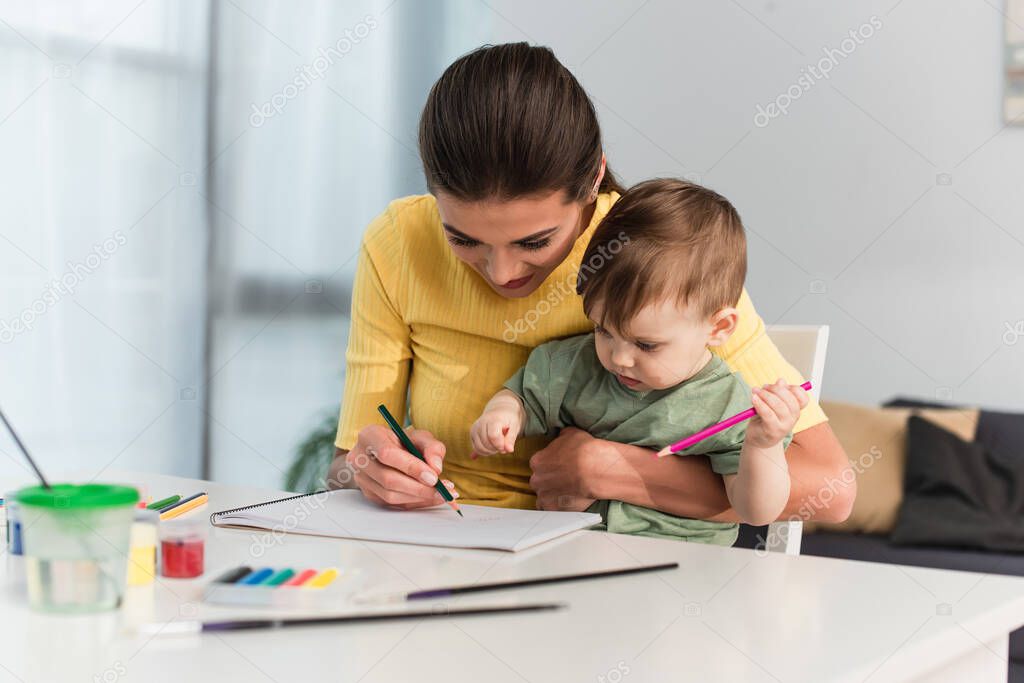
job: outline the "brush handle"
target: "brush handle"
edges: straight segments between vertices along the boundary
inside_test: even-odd
[[[684,450],[709,437],[755,416],[757,411],[753,408],[750,408],[730,417],[723,421],[704,429],[669,446],[669,451],[673,453]],[[809,391],[812,387],[811,381],[807,381],[800,385],[805,391]]]
[[[33,459],[3,412],[0,409],[0,419],[15,442],[17,446],[24,456],[36,475],[44,489],[51,489],[50,485]]]
[[[203,632],[216,632],[234,630],[271,629],[295,626],[306,626],[329,625],[343,623],[439,618],[447,618],[455,616],[471,616],[500,613],[548,611],[562,609],[565,605],[558,603],[538,603],[531,604],[469,607],[458,607],[407,612],[376,612],[348,614],[335,616],[287,617],[275,619],[246,619],[233,621],[175,622],[165,631],[166,624],[161,624],[158,633],[177,634]],[[151,625],[143,630],[148,631],[152,629]]]

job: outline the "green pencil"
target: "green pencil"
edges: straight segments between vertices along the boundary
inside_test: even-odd
[[[157,510],[164,507],[177,502],[182,497],[179,495],[173,495],[164,499],[151,503],[145,507],[150,510]]]
[[[426,463],[424,456],[408,437],[399,424],[384,405],[382,404],[378,406],[378,410],[404,447],[417,458]],[[449,506],[461,516],[463,515],[453,497],[439,478],[434,487]]]

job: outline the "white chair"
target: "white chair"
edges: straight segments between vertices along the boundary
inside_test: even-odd
[[[821,392],[829,331],[828,325],[773,325],[766,328],[767,333],[785,359],[801,373],[804,378],[812,382],[812,390],[815,396],[820,397]],[[799,555],[802,533],[802,521],[782,521],[770,524],[765,549],[770,552],[782,552],[789,555]]]

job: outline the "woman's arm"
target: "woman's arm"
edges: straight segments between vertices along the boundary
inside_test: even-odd
[[[822,423],[795,434],[793,440],[785,452],[790,474],[791,488],[789,500],[779,519],[783,520],[841,522],[849,518],[856,495],[856,479],[845,452],[827,423]],[[715,517],[715,521],[739,521],[733,510],[729,510],[722,515]]]
[[[702,456],[654,458],[652,450],[598,439],[579,429],[563,429],[557,438],[531,458],[531,485],[538,494],[538,506],[542,509],[584,509],[595,499],[623,501],[680,516],[721,521],[740,521],[729,505],[722,478],[711,470],[708,460]],[[785,453],[792,481],[789,500],[780,518],[840,522],[849,516],[856,493],[856,485],[845,453],[826,422],[797,433]]]
[[[406,400],[412,355],[410,328],[402,318],[396,298],[395,265],[388,261],[389,255],[377,248],[381,229],[391,225],[389,209],[372,223],[365,236],[358,259],[352,295],[348,343],[345,356],[345,380],[335,447],[345,450],[351,450],[358,439],[360,430],[371,424],[383,424],[375,407],[384,403],[393,414],[403,416],[406,412]]]
[[[385,403],[395,414],[404,416],[412,356],[410,329],[401,314],[401,279],[404,273],[403,250],[394,246],[395,225],[392,205],[372,222],[366,232],[360,252],[353,289],[345,381],[334,459],[329,469],[327,485],[331,488],[358,487],[367,499],[380,504],[406,509],[435,505],[443,501],[433,487],[441,471],[445,450],[444,445],[425,430],[408,429],[407,433],[428,460],[424,463],[404,449],[390,429],[382,425],[375,406]]]
[[[347,464],[346,459],[349,450],[335,447],[334,457],[329,466],[326,483],[327,489],[349,489],[358,488],[354,480],[355,471],[353,467]]]
[[[597,439],[582,430],[572,427],[563,429],[555,439],[531,458],[531,486],[537,494],[539,509],[564,509],[584,510],[596,499],[619,500],[664,511],[675,515],[706,519],[725,513],[730,507],[722,478],[712,471],[708,460],[705,456],[655,458],[652,450],[635,446]]]

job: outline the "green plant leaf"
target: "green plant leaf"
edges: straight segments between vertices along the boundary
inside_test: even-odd
[[[334,457],[337,426],[337,410],[335,412],[324,417],[320,423],[297,447],[295,459],[287,470],[284,483],[286,490],[298,492],[312,492],[323,488],[330,464]]]

